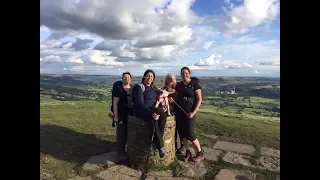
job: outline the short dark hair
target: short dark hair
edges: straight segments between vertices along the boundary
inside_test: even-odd
[[[122,77],[126,74],[127,74],[131,77],[129,78],[132,78],[132,76],[130,72],[124,72],[123,74],[122,72]]]
[[[182,68],[180,72],[184,71],[182,70],[187,70],[189,73],[190,75],[191,73],[189,68],[185,66],[185,67]]]

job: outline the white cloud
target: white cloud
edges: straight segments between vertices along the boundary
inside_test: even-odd
[[[222,57],[219,53],[219,55],[212,54],[208,56],[205,59],[205,60],[200,59],[198,63],[195,65],[202,66],[208,66],[215,65],[219,64]]]
[[[192,29],[187,26],[178,27],[180,26],[176,27],[172,27],[170,31],[169,32],[165,32],[157,33],[148,37],[144,38],[142,38],[136,42],[135,47],[145,48],[146,47],[155,47],[159,46],[179,44],[183,44],[188,41],[191,40],[192,36]]]
[[[52,0],[42,0],[40,3],[40,24],[53,29],[68,29],[77,30],[81,29],[101,36],[105,38],[124,39],[131,39],[153,35],[154,33],[163,31],[166,32],[174,26],[180,26],[190,24],[194,18],[194,15],[190,8],[194,0],[159,0],[147,1],[139,0],[134,3],[128,0],[110,1],[112,0],[97,0],[95,1],[83,0],[78,3],[70,1],[66,2],[62,0],[50,1]]]
[[[217,54],[211,54],[205,58],[205,60],[200,59],[198,62],[193,65],[192,66],[193,69],[243,69],[250,68],[254,67],[250,64],[248,63],[239,63],[232,61],[222,61],[222,57],[220,54],[216,55]]]
[[[243,4],[236,7],[234,1],[224,0],[224,9],[227,14],[216,16],[199,16],[200,12],[194,12],[190,9],[195,0],[162,0],[146,1],[138,0],[133,3],[129,0],[121,0],[117,1],[105,0],[57,1],[43,0],[40,3],[40,62],[42,70],[51,67],[55,67],[62,71],[87,72],[91,71],[100,72],[118,70],[113,66],[121,66],[121,70],[130,69],[135,72],[142,71],[140,65],[147,63],[149,67],[168,73],[170,68],[164,65],[157,65],[158,62],[171,65],[178,69],[185,64],[192,64],[191,68],[200,69],[255,69],[261,71],[265,69],[272,70],[280,67],[280,59],[279,40],[275,38],[262,41],[260,37],[255,34],[245,34],[241,36],[236,34],[247,33],[249,29],[262,24],[271,20],[279,14],[279,2],[274,0],[245,0]],[[221,34],[234,35],[227,38]],[[204,53],[209,54],[205,59],[199,59],[205,56]]]
[[[40,58],[40,62],[43,63],[57,63],[61,62],[61,60],[59,56],[51,55],[47,56],[43,58]]]
[[[211,47],[214,42],[215,41],[208,41],[204,43],[203,47],[206,51],[207,50]]]
[[[72,57],[68,59],[67,58],[66,62],[73,63],[83,64],[85,62],[81,59],[79,58],[77,59]]]
[[[87,56],[86,55],[85,59],[88,63],[102,65],[114,65],[123,66],[124,64],[120,62],[116,62],[115,60],[117,57],[112,56],[108,56],[101,54],[101,52],[97,50],[96,50],[92,52]]]
[[[223,6],[222,9],[226,11],[226,15],[219,16],[203,17],[199,22],[199,24],[208,25],[215,25],[219,27],[225,35],[229,36],[233,34],[242,34],[248,32],[249,28],[255,27],[268,21],[275,19],[279,15],[280,5],[279,0],[244,0],[244,4],[237,7],[231,3],[227,3],[228,8]]]
[[[46,33],[50,32],[49,28],[48,28],[45,26],[40,26],[40,33]]]
[[[233,8],[230,12],[227,13],[227,16],[228,20],[224,23],[223,28],[224,32],[228,34],[229,33],[243,33],[247,32],[250,27],[253,27],[263,23],[264,21],[272,19],[276,17],[279,13],[280,5],[279,1],[275,0],[244,0],[244,5],[242,6]]]

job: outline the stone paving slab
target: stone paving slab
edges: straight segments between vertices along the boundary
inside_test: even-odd
[[[248,154],[253,155],[255,153],[255,149],[252,145],[240,144],[228,142],[222,141],[218,141],[213,147],[214,149],[218,149],[226,151],[231,151],[244,154]]]
[[[270,171],[273,171],[280,172],[280,159],[275,157],[261,156],[257,161],[258,167],[262,169],[266,169]]]
[[[135,170],[123,165],[117,165],[112,167],[111,167],[106,170],[102,171],[96,175],[98,177],[105,180],[140,180],[141,175],[141,171],[139,171]],[[148,172],[146,180],[191,180],[191,179],[184,177],[172,177],[174,173],[170,170],[166,170],[168,171],[158,171]]]
[[[149,176],[145,179],[148,180],[192,180],[192,179],[184,177],[159,177],[151,176],[147,175]]]
[[[203,161],[197,163],[193,162],[188,162],[178,161],[178,166],[176,170],[176,172],[177,176],[182,177],[180,176],[191,178],[200,178],[204,176],[207,172],[207,169],[206,169]]]
[[[173,177],[173,173],[172,170],[168,170],[166,171],[155,171],[148,173],[148,176],[152,176],[163,177]]]
[[[76,176],[76,177],[68,179],[69,180],[92,180],[92,177],[89,176],[85,177]]]
[[[140,179],[141,175],[141,172],[130,168],[126,166],[122,165],[116,165],[98,173],[96,176],[102,179],[107,180],[136,180]]]
[[[213,149],[206,147],[202,147],[202,149],[204,152],[205,159],[213,161],[218,161],[218,159],[219,155],[223,152],[220,150]]]
[[[256,180],[256,174],[250,171],[244,170],[225,169],[224,169],[221,169],[219,173],[215,176],[214,180]]]
[[[253,167],[254,167],[249,160],[250,158],[251,160],[251,157],[246,155],[241,154],[232,152],[228,151],[230,152],[228,152],[223,156],[222,160],[225,162],[231,163],[234,164],[239,164],[244,166]]]
[[[266,156],[276,157],[280,158],[280,150],[275,149],[266,147],[261,147],[260,152],[261,155]]]

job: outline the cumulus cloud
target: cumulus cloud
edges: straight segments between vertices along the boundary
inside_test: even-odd
[[[244,5],[242,6],[233,8],[227,15],[228,19],[229,20],[225,22],[223,26],[223,31],[227,33],[244,33],[248,31],[248,28],[256,26],[262,23],[267,20],[275,18],[278,15],[280,7],[280,2],[276,0],[258,0],[260,1],[252,0],[244,0]]]
[[[51,55],[47,56],[43,58],[40,58],[40,63],[57,63],[61,62],[61,60],[59,56]]]
[[[204,43],[203,47],[206,51],[207,50],[211,47],[214,42],[215,41],[208,41]]]
[[[136,42],[134,46],[137,47],[141,48],[152,47],[162,46],[166,45],[183,44],[188,41],[191,40],[192,36],[192,29],[187,26],[178,27],[180,26],[176,27],[172,27],[170,31],[168,32],[163,32],[157,33],[148,37],[140,39]]]
[[[85,38],[84,39],[78,38],[70,47],[70,42],[59,43],[57,40],[75,34],[75,32],[84,32],[96,34],[103,38],[99,43],[94,45],[94,50],[106,51],[110,51],[110,56],[118,57],[118,61],[141,61],[148,60],[152,61],[173,59],[177,59],[191,51],[190,42],[196,40],[191,26],[197,17],[190,8],[195,0],[166,0],[144,1],[132,3],[127,0],[121,0],[116,2],[109,0],[103,0],[91,1],[87,0],[66,2],[61,0],[54,1],[46,0],[40,1],[40,23],[41,27],[48,27],[53,33],[51,42],[41,43],[40,50],[56,47],[67,49],[72,47],[76,50],[84,50],[89,48],[93,40]]]
[[[192,69],[241,69],[250,68],[254,67],[250,64],[248,63],[241,63],[230,61],[222,61],[222,55],[218,54],[212,54],[208,56],[203,60],[201,58],[198,62],[191,66]]]
[[[262,43],[252,34],[237,36],[229,41],[221,38],[221,33],[227,34],[236,34],[248,32],[249,28],[262,24],[267,21],[271,20],[279,14],[279,2],[275,0],[246,0],[239,6],[235,6],[234,1],[224,0],[225,14],[207,17],[198,15],[190,8],[196,0],[161,0],[145,1],[139,0],[133,3],[129,0],[112,1],[108,0],[94,0],[69,1],[57,0],[53,1],[47,0],[40,0],[40,64],[54,64],[61,63],[60,70],[71,71],[71,66],[73,67],[72,71],[87,71],[89,67],[95,66],[96,70],[116,66],[124,66],[125,63],[137,66],[146,63],[154,64],[158,62],[173,64],[178,60],[181,64],[187,64],[191,62],[184,62],[187,56],[196,55],[200,52],[211,54],[205,58],[191,63],[193,68],[239,69],[244,68],[256,68],[252,63],[262,67],[277,66],[278,50],[279,41],[275,39],[268,40]],[[263,53],[270,54],[275,59],[260,58]],[[230,53],[239,59],[230,58]],[[270,61],[275,63],[270,65]]]
[[[208,56],[205,59],[205,60],[200,59],[198,63],[197,63],[194,65],[201,66],[208,66],[215,65],[219,64],[222,57],[219,53],[219,55],[212,54]]]
[[[219,26],[223,33],[227,35],[236,34],[240,34],[248,32],[249,28],[259,25],[267,21],[276,18],[279,13],[280,8],[280,4],[279,0],[244,0],[243,5],[237,7],[228,1],[225,3],[228,5],[230,10],[227,11],[228,8],[224,7],[222,8],[226,11],[226,15],[214,16],[201,18],[200,24],[209,25],[215,25]]]
[[[71,46],[71,48],[74,48],[76,50],[81,50],[88,49],[90,47],[90,43],[94,42],[93,41],[92,39],[84,39],[76,38],[76,42],[74,42]]]
[[[140,0],[133,2],[125,0],[114,1],[110,0],[101,0],[91,1],[89,0],[73,1],[55,0],[57,1],[45,0],[40,1],[40,25],[43,25],[53,29],[61,29],[84,30],[101,36],[105,38],[118,39],[132,39],[149,35],[162,31],[166,32],[175,26],[183,26],[191,23],[194,18],[194,15],[190,8],[194,0],[177,0],[173,1],[169,0],[162,0],[146,1]]]
[[[114,60],[118,57],[103,55],[99,50],[98,52],[97,50],[92,52],[87,56],[85,57],[85,61],[89,62],[87,63],[102,65],[118,65],[122,66],[125,65],[121,62],[117,62]]]

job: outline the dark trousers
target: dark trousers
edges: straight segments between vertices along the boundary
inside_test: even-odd
[[[154,129],[154,134],[153,143],[157,144],[156,145],[156,148],[159,149],[164,147],[164,144],[163,137],[165,125],[166,125],[167,115],[163,110],[163,109],[159,107],[157,108],[153,108],[152,110],[159,115],[160,115],[159,119],[157,121],[152,118],[152,120],[150,121],[151,129],[152,133]]]
[[[127,142],[127,122],[123,121],[120,121],[115,124],[117,124],[116,139],[116,143],[117,153],[125,153],[125,146]]]
[[[175,136],[175,149],[178,149],[178,144],[177,139],[178,141],[178,135],[179,133],[177,128],[176,127]],[[179,137],[180,141],[180,147],[179,145],[180,149],[183,144],[183,141],[181,137],[180,136],[179,134],[180,139]]]

